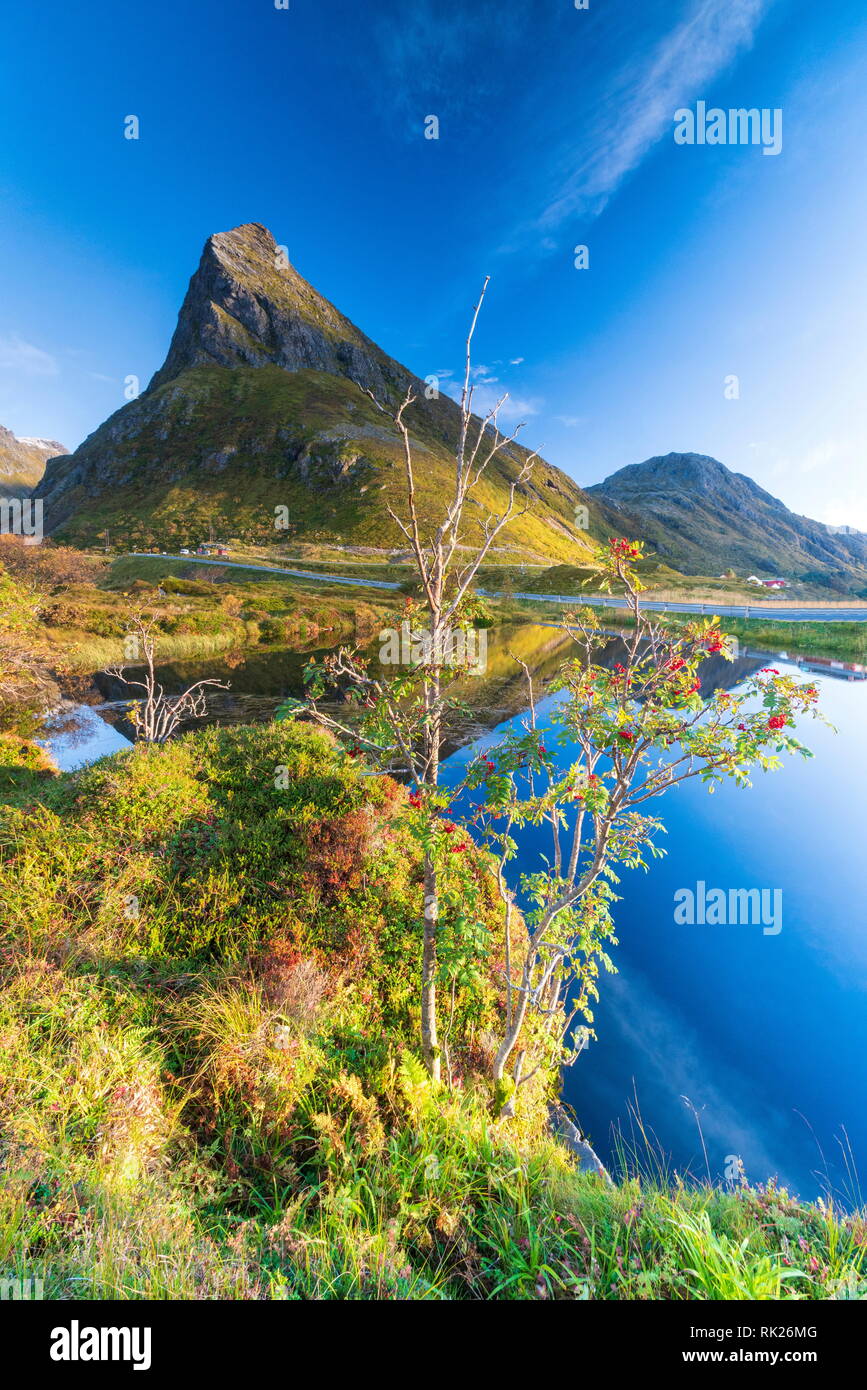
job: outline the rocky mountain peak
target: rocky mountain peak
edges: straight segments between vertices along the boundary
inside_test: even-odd
[[[433,508],[453,485],[454,455],[461,424],[459,407],[446,393],[429,400],[423,383],[373,342],[299,274],[271,232],[260,223],[249,223],[209,237],[186,293],[166,359],[145,392],[116,411],[67,458],[53,460],[36,493],[45,502],[46,531],[92,541],[108,527],[130,547],[187,543],[213,525],[230,537],[281,542],[273,523],[275,505],[290,509],[295,536],[352,538],[388,550],[402,539],[390,511],[401,499],[403,441],[395,426],[364,393],[393,407],[413,385],[416,399],[408,420],[418,452],[417,486]],[[522,492],[530,505],[509,530],[525,554],[564,559],[586,549],[586,539],[575,527],[576,506],[584,496],[572,480],[541,460]],[[492,508],[503,509],[527,451],[514,441],[497,457],[486,480]],[[605,508],[596,508],[593,524],[604,527]]]
[[[44,473],[47,460],[55,456],[65,455],[67,451],[64,445],[56,441],[38,437],[18,437],[5,427],[0,426],[0,495],[9,496],[24,495],[38,484]]]
[[[699,495],[735,498],[739,496],[761,497],[767,502],[783,507],[748,477],[733,472],[713,457],[692,452],[672,452],[663,456],[655,456],[637,464],[628,465],[611,475],[597,487],[628,506],[631,499],[644,499],[650,494],[682,489]]]
[[[154,390],[190,368],[211,365],[227,367],[276,365],[288,371],[317,370],[348,377],[371,390],[387,393],[401,375],[401,369],[298,273],[270,231],[259,223],[249,223],[209,237],[184,300],[165,363],[152,380],[148,389]]]
[[[690,574],[713,574],[733,566],[737,572],[804,577],[836,587],[841,592],[862,592],[867,574],[867,539],[853,530],[832,529],[823,524],[798,515],[744,474],[733,472],[716,459],[702,454],[673,452],[624,467],[588,490],[590,495],[618,509],[623,516],[637,518],[637,534],[643,535],[667,563]]]

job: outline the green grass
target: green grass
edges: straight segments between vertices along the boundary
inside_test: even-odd
[[[39,632],[47,645],[47,658],[63,669],[94,672],[123,660],[123,637],[132,609],[142,608],[157,617],[159,629],[157,656],[159,661],[207,659],[229,651],[278,645],[293,650],[367,638],[389,621],[400,598],[372,591],[265,576],[260,580],[242,571],[193,566],[156,557],[116,559],[107,569],[99,585],[81,583],[55,593],[43,605]]]
[[[867,663],[867,622],[798,622],[747,620],[724,618],[722,624],[723,628],[745,642],[775,649],[784,649],[792,653],[836,657],[862,664]]]
[[[123,408],[123,428],[118,432],[116,416],[93,434],[56,476],[83,469],[92,482],[66,488],[60,506],[71,511],[53,534],[81,546],[96,546],[107,527],[114,546],[129,550],[194,548],[214,527],[220,538],[257,546],[284,546],[295,537],[317,545],[346,542],[387,549],[404,543],[387,509],[406,506],[400,437],[361,390],[345,378],[310,370],[287,372],[276,366],[224,368],[214,366],[190,369]],[[564,559],[586,548],[582,535],[568,536],[582,493],[567,477],[541,461],[533,474],[537,503],[510,525],[506,542],[520,553]],[[420,401],[412,413],[417,462],[417,500],[424,522],[440,515],[443,493],[453,485],[454,405]],[[490,513],[501,513],[508,497],[508,485],[519,473],[522,451],[516,446],[494,464],[478,486],[477,501]],[[277,508],[287,508],[288,530],[276,528]]]
[[[799,1202],[776,1188],[720,1190],[702,1183],[629,1178],[612,1187],[582,1172],[546,1128],[547,1103],[558,1078],[538,1078],[517,1121],[495,1121],[487,1072],[500,1001],[493,977],[458,992],[450,1045],[456,1088],[432,1088],[417,1058],[421,885],[418,851],[403,822],[404,792],[388,779],[371,777],[325,735],[298,725],[199,731],[161,748],[139,746],[79,772],[8,787],[0,794],[0,894],[4,903],[0,990],[0,1277],[43,1277],[51,1299],[692,1299],[864,1297],[867,1229],[861,1216]],[[454,867],[456,893],[473,878],[491,926],[493,897],[483,864],[464,858]]]
[[[638,562],[636,569],[645,587],[644,598],[649,600],[729,605],[755,605],[758,601],[765,605],[777,601],[863,605],[863,598],[846,599],[840,592],[817,585],[794,582],[781,601],[767,591],[747,585],[743,579],[723,579],[712,575],[682,574],[650,555]],[[482,567],[478,584],[495,589],[501,587],[504,581],[513,589],[543,594],[574,595],[578,598],[597,592],[594,570],[576,563],[562,563],[546,567],[506,565]]]
[[[40,780],[52,775],[54,766],[48,754],[33,740],[12,732],[0,732],[0,791],[23,787],[32,787]]]

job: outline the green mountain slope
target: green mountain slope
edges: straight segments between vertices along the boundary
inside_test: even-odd
[[[665,562],[687,574],[717,574],[731,567],[742,577],[755,571],[760,577],[778,576],[809,580],[840,592],[867,592],[867,535],[853,529],[833,528],[794,513],[745,475],[733,473],[717,460],[704,455],[673,453],[621,469],[603,482],[588,489],[593,505],[602,504],[613,510],[625,532],[642,536]]]
[[[394,407],[413,384],[419,397],[409,414],[416,452],[418,490],[423,516],[437,517],[452,479],[460,416],[451,399],[425,400],[423,384],[383,352],[287,264],[267,229],[254,223],[210,238],[185,298],[166,361],[143,395],[113,415],[71,455],[53,462],[39,488],[48,532],[80,544],[92,544],[106,527],[122,547],[192,545],[214,527],[218,536],[264,542],[288,539],[274,520],[288,520],[291,536],[400,548],[405,544],[387,509],[403,510],[402,444],[393,426],[366,393]],[[584,493],[564,473],[540,461],[520,500],[528,512],[509,529],[506,547],[527,557],[575,560],[587,551],[588,535],[576,525],[576,507],[587,502]],[[491,511],[501,511],[527,452],[515,444],[493,465],[478,498]],[[608,511],[601,505],[591,518],[597,536],[608,534]],[[469,523],[466,542],[479,534]]]

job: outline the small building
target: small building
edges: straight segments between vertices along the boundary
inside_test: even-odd
[[[756,575],[752,575],[747,578],[746,583],[753,585],[761,586],[762,582]]]
[[[763,581],[764,587],[771,589],[778,590],[784,589],[788,587],[788,581],[781,578],[776,578]]]
[[[211,555],[224,556],[228,555],[228,549],[223,543],[209,542],[199,544],[196,553],[198,555]]]

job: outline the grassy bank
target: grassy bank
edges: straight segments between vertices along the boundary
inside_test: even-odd
[[[292,649],[336,644],[341,641],[369,640],[393,612],[397,600],[363,591],[265,576],[261,579],[222,567],[197,567],[156,557],[144,559],[123,558],[109,565],[98,584],[74,584],[51,596],[43,604],[41,619],[43,635],[55,662],[69,670],[94,671],[123,660],[123,634],[131,610],[141,608],[157,617],[160,631],[158,653],[160,661],[211,658],[231,650],[262,646],[283,646]]]
[[[799,654],[835,657],[858,663],[867,663],[867,622],[773,622],[724,618],[722,624],[724,629],[747,644]]]
[[[39,779],[54,776],[55,768],[50,757],[43,748],[32,739],[10,732],[0,732],[0,793],[22,787],[32,787]]]
[[[791,656],[824,657],[867,665],[867,622],[798,622],[742,620],[724,616],[720,627],[745,645],[776,652],[785,651]],[[493,601],[491,607],[497,623],[538,623],[563,625],[566,608],[564,604],[507,599]],[[596,610],[603,628],[630,629],[634,624],[627,610],[613,609]],[[691,619],[689,615],[667,614],[666,622],[685,624]],[[576,600],[576,612],[580,607],[580,601]]]
[[[310,728],[284,725],[201,731],[161,748],[142,746],[49,782],[37,776],[0,796],[0,893],[5,905],[0,970],[0,1131],[5,1158],[0,1196],[0,1276],[44,1276],[46,1298],[277,1298],[542,1299],[856,1297],[866,1295],[867,1228],[861,1218],[797,1202],[781,1191],[624,1181],[613,1187],[577,1169],[569,1152],[547,1132],[546,1115],[557,1077],[534,1079],[517,1121],[493,1121],[488,1066],[501,1006],[494,943],[477,979],[457,986],[448,1035],[452,1087],[433,1089],[416,1057],[422,886],[418,850],[403,823],[404,792],[388,779],[368,777],[344,751]],[[482,919],[493,927],[493,900],[484,864],[456,855],[450,902],[459,902],[471,878],[480,886]],[[441,920],[445,943],[452,928],[450,908]]]

